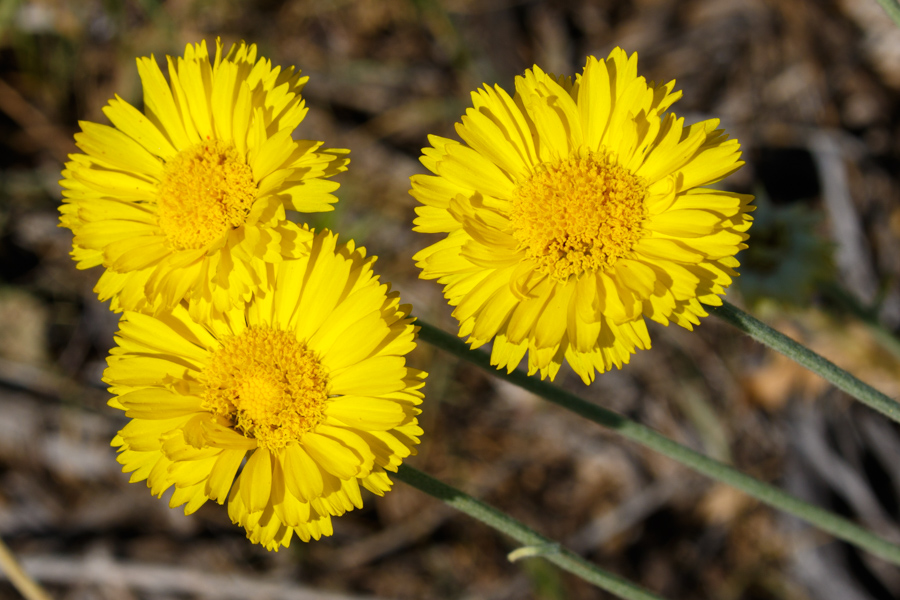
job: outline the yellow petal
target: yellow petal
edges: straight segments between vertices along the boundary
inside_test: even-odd
[[[250,455],[246,463],[239,479],[240,492],[243,503],[251,513],[263,510],[268,504],[272,486],[272,459],[269,450],[259,448]]]
[[[346,395],[378,395],[399,390],[404,387],[403,380],[406,371],[404,358],[392,356],[375,356],[336,372],[331,375],[332,393]]]
[[[354,396],[344,396],[330,401],[325,412],[329,416],[337,419],[349,426],[367,430],[387,430],[400,424],[406,418],[406,414],[401,405],[397,402],[376,397]]]
[[[285,480],[288,491],[300,500],[307,501],[322,495],[324,488],[324,484],[319,465],[310,456],[302,446],[297,444],[290,444],[284,448],[284,472]]]
[[[347,479],[358,475],[363,462],[361,458],[349,448],[336,440],[313,432],[307,432],[302,436],[301,443],[310,456],[314,460],[326,471],[341,479]]]

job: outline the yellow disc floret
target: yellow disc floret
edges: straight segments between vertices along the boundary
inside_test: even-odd
[[[601,148],[599,152],[577,153],[560,161],[541,164],[532,176],[519,184],[514,193],[511,216],[515,237],[528,256],[536,261],[538,270],[560,280],[586,272],[602,271],[614,265],[616,261],[629,253],[636,242],[641,238],[642,222],[646,216],[645,200],[648,190],[641,179],[616,163],[615,158]]]
[[[227,419],[238,432],[257,440],[260,446],[273,450],[282,448],[316,426],[322,420],[328,399],[328,376],[316,354],[290,332],[259,326],[249,328],[242,333],[226,339],[213,355],[205,372],[206,391],[203,406],[208,410]]]
[[[218,239],[230,229],[243,225],[248,212],[256,198],[257,190],[250,167],[232,144],[216,140],[208,140],[182,151],[166,163],[164,174],[158,189],[158,222],[172,247],[181,250],[202,248]]]

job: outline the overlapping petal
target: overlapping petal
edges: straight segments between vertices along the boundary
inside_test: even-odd
[[[728,138],[713,119],[687,126],[667,110],[682,94],[674,91],[674,81],[659,86],[637,75],[637,58],[616,47],[605,60],[589,57],[583,71],[573,80],[548,74],[536,66],[517,79],[514,97],[497,86],[477,90],[456,131],[464,143],[431,135],[421,161],[432,174],[413,176],[411,194],[420,202],[414,229],[447,236],[414,256],[424,278],[438,280],[460,323],[460,333],[474,348],[492,342],[492,364],[512,370],[528,354],[528,371],[553,379],[564,360],[589,384],[597,373],[628,362],[632,353],[650,346],[645,317],[664,324],[674,322],[689,329],[707,314],[701,304],[718,305],[739,264],[733,256],[745,246],[753,197],[705,187],[741,167],[739,143]]]
[[[335,235],[327,231],[311,237],[310,252],[294,260],[268,265],[262,274],[265,293],[254,297],[246,307],[231,308],[215,319],[195,319],[183,305],[155,316],[131,311],[124,313],[104,378],[115,396],[109,403],[132,419],[112,441],[119,449],[119,460],[135,482],[145,480],[156,496],[174,486],[171,504],[191,513],[208,501],[228,502],[231,520],[245,527],[250,539],[271,549],[287,546],[294,534],[306,541],[332,533],[331,517],[362,506],[361,486],[380,496],[392,486],[387,474],[414,452],[421,431],[417,421],[425,373],[406,366],[405,355],[415,347],[415,330],[408,307],[375,276],[364,249],[338,243]],[[277,382],[287,382],[285,389],[274,389],[265,376],[274,370]],[[231,369],[233,355],[243,360],[239,369]]]
[[[283,70],[257,54],[256,45],[236,44],[226,51],[218,40],[214,57],[209,56],[205,42],[187,46],[183,57],[168,57],[168,81],[152,56],[138,59],[137,64],[144,91],[143,112],[116,96],[103,110],[112,126],[83,122],[75,140],[84,154],[72,154],[63,172],[64,201],[60,223],[75,233],[73,255],[81,269],[102,265],[105,269],[95,289],[101,300],[110,300],[114,311],[131,310],[160,314],[184,300],[196,318],[206,318],[246,303],[259,290],[268,265],[308,252],[311,234],[287,218],[285,211],[315,212],[332,210],[338,184],[328,179],[347,168],[346,150],[323,149],[321,141],[293,140],[291,135],[308,112],[301,94],[307,79],[292,67]],[[221,198],[202,198],[207,182],[198,177],[212,178],[232,208],[220,215]],[[225,163],[225,167],[192,168],[202,158]]]

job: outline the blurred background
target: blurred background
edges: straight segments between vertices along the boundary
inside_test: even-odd
[[[220,506],[209,504],[188,518],[121,473],[108,442],[125,421],[107,405],[101,378],[117,321],[91,292],[99,271],[77,271],[69,257],[71,232],[57,228],[61,170],[81,119],[106,123],[101,109],[115,93],[140,106],[141,90],[134,57],[182,53],[186,42],[247,40],[277,64],[298,66],[311,78],[304,91],[311,111],[295,135],[351,150],[351,170],[341,175],[337,210],[312,218],[379,254],[377,269],[425,319],[452,331],[456,326],[435,282],[418,280],[411,254],[440,238],[411,233],[414,201],[408,194],[408,176],[424,171],[417,159],[429,133],[451,136],[473,90],[485,82],[513,89],[513,77],[536,63],[550,72],[574,74],[589,55],[604,56],[616,45],[640,53],[639,72],[656,82],[674,79],[685,96],[673,109],[690,122],[716,116],[742,144],[747,165],[722,186],[756,195],[759,208],[739,280],[727,297],[894,397],[900,396],[900,174],[900,33],[874,0],[643,0],[539,1],[503,0],[218,0],[0,1],[0,535],[56,599],[298,598],[602,599],[611,597],[539,560],[507,561],[511,541],[400,482],[384,499],[365,498],[365,508],[334,520],[335,536],[272,553],[249,543]],[[427,435],[411,464],[490,502],[597,563],[672,600],[860,600],[900,598],[900,571],[525,393],[425,345],[411,359],[430,372],[422,421]],[[711,316],[694,332],[650,324],[653,348],[586,387],[564,366],[557,383],[694,447],[900,541],[900,429]],[[0,599],[19,597],[13,587],[0,577]]]

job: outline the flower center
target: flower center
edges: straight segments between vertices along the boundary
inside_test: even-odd
[[[598,152],[577,154],[556,163],[545,163],[528,179],[520,183],[514,193],[511,216],[515,237],[528,256],[536,261],[539,270],[561,281],[584,272],[602,271],[614,265],[616,261],[629,253],[636,242],[641,238],[642,222],[646,215],[645,200],[648,192],[644,181],[617,163],[603,148]]]
[[[241,334],[226,339],[213,355],[205,373],[206,392],[202,407],[229,420],[237,431],[258,441],[259,445],[271,449],[282,448],[316,426],[324,417],[324,411],[328,398],[328,379],[325,369],[313,351],[291,333],[266,327],[250,327]]]
[[[231,228],[239,227],[245,222],[246,216],[256,198],[257,189],[253,178],[252,171],[232,144],[216,140],[209,140],[180,152],[166,163],[163,177],[158,189],[158,223],[173,247],[177,249],[199,249],[218,239]]]

